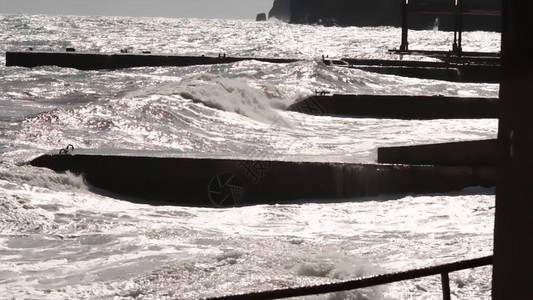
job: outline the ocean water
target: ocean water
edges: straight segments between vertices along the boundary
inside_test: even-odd
[[[133,150],[148,154],[154,150],[175,155],[199,155],[211,157],[241,157],[245,152],[291,159],[344,162],[375,162],[377,147],[385,146],[496,138],[498,120],[450,120],[416,121],[319,117],[284,111],[289,105],[321,90],[339,93],[468,96],[498,97],[498,84],[468,84],[406,78],[324,66],[320,56],[397,59],[386,50],[400,46],[400,28],[339,28],[241,20],[213,20],[58,16],[0,15],[0,298],[195,299],[214,296],[330,282],[483,256],[492,254],[494,190],[476,187],[448,194],[382,196],[335,203],[268,205],[226,209],[159,207],[133,203],[90,192],[82,177],[28,166],[27,162],[36,156],[69,145],[103,152]],[[5,67],[5,51],[28,49],[59,51],[71,46],[80,51],[117,52],[125,47],[134,52],[146,50],[156,53],[283,57],[305,58],[301,63],[273,64],[250,61],[224,65],[89,71],[52,67],[27,68]],[[356,291],[307,298],[311,299],[441,299],[440,278],[436,276]],[[452,299],[489,299],[491,288],[491,267],[451,273]],[[454,35],[436,31],[411,31],[410,48],[449,50]],[[498,33],[472,32],[464,34],[464,51],[499,51],[500,37]]]

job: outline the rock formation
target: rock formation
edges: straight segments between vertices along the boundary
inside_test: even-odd
[[[292,14],[290,22],[300,24],[314,24],[348,26],[393,26],[397,24],[401,24],[401,1],[391,0],[315,0],[289,0]]]
[[[271,18],[275,18],[282,21],[287,22],[291,21],[291,0],[274,0],[273,6],[269,13],[268,17]]]
[[[256,21],[266,21],[267,19],[266,14],[264,13],[259,13],[256,18]]]
[[[276,0],[268,16],[298,24],[319,24],[327,26],[401,26],[401,13],[403,0]],[[438,30],[453,30],[455,25],[454,16],[449,14],[445,15],[434,13],[417,14],[409,13],[409,28],[414,29],[431,29],[438,23]],[[497,31],[501,30],[500,16],[490,15],[465,15],[463,19],[463,30],[480,30]],[[464,0],[464,10],[489,10],[496,11],[500,10],[501,4],[499,0],[488,0],[482,1]],[[411,0],[409,5],[413,8],[420,8],[453,9],[453,1],[449,0]]]

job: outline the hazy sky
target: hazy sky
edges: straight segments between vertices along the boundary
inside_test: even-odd
[[[184,17],[201,18],[218,18],[251,19],[261,12],[268,13],[273,4],[273,0],[0,0],[0,14],[52,14],[95,15],[118,16],[136,16],[180,18]]]

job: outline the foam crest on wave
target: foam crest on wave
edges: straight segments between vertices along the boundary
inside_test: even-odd
[[[244,78],[231,78],[219,75],[209,74],[198,74],[183,79],[179,82],[166,83],[153,87],[149,87],[145,89],[128,93],[126,97],[138,98],[147,97],[151,95],[176,95],[186,99],[201,103],[209,107],[239,114],[260,122],[268,123],[289,124],[279,113],[278,110],[283,110],[296,101],[282,96],[283,92],[274,86],[265,84],[259,87],[255,87]]]
[[[329,254],[310,263],[299,263],[294,268],[297,275],[302,276],[327,278],[336,281],[345,281],[379,274],[384,272],[380,268],[372,265],[367,261],[357,258],[334,253]],[[357,300],[378,299],[382,298],[385,291],[384,286],[376,286],[368,288],[334,293],[331,294],[307,297],[305,299],[350,299]]]
[[[5,186],[0,183],[0,187],[11,188],[9,187],[20,188],[21,185],[27,185],[34,188],[43,188],[55,191],[86,191],[87,187],[82,176],[75,175],[69,172],[63,173],[57,173],[51,170],[45,169],[38,169],[28,166],[18,166],[20,167],[6,168],[0,168],[0,180],[10,183],[9,185]]]

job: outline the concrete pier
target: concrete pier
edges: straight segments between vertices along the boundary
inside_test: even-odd
[[[465,20],[468,28],[472,25],[469,22],[477,23],[483,20],[498,28],[500,24],[501,8],[497,0],[489,2],[485,1],[467,1],[466,6],[463,0],[447,1],[422,1],[424,0],[410,1],[406,0],[402,9],[402,40],[400,48],[401,51],[408,51],[408,45],[409,15],[413,14],[417,17],[410,21],[425,19],[427,23],[436,19],[440,20],[435,25],[439,30],[441,26],[440,22],[442,19],[442,27],[453,28],[454,34],[454,41],[452,45],[453,52],[459,56],[462,56],[462,36],[464,29]],[[466,19],[465,16],[471,17]]]
[[[353,197],[415,193],[435,193],[455,191],[471,186],[489,186],[494,184],[476,175],[476,168],[467,166],[449,167],[337,163],[275,161],[269,160],[203,159],[195,158],[108,155],[88,154],[77,150],[68,154],[48,154],[34,159],[30,165],[49,168],[58,172],[69,171],[76,174],[82,174],[87,183],[98,192],[110,193],[117,197],[139,202],[153,204],[211,207],[219,207],[284,203],[288,202],[297,203],[320,201],[353,201]]]
[[[365,118],[422,119],[463,119],[498,118],[498,99],[494,98],[479,98],[428,96],[407,96],[393,95],[389,96],[377,95],[349,95],[335,94],[333,95],[318,95],[308,98],[289,107],[290,110],[313,115],[320,115]]]
[[[488,83],[499,83],[500,79],[500,67],[497,62],[491,63],[435,62],[407,61],[399,60],[365,60],[346,58],[341,58],[340,63],[333,61],[325,63],[328,64],[337,65],[341,67],[360,69],[370,72],[416,78],[424,79],[441,80],[455,82]]]
[[[393,49],[388,51],[390,54],[403,55],[409,55],[430,57],[435,58],[439,60],[444,63],[463,64],[471,64],[490,65],[499,66],[501,61],[500,57],[500,53],[494,52],[472,52],[462,51],[460,57],[452,51],[430,50],[401,50]]]
[[[265,58],[237,57],[229,57],[222,53],[219,57],[207,56],[193,56],[165,55],[146,53],[102,53],[80,52],[73,51],[65,52],[41,51],[14,51],[6,53],[6,66],[17,66],[30,68],[41,66],[55,66],[73,68],[83,70],[90,70],[113,69],[140,67],[186,66],[199,65],[225,64],[248,60],[254,60],[272,63],[289,63],[299,61],[299,59]]]
[[[144,53],[102,53],[78,52],[74,49],[64,52],[42,51],[11,51],[6,53],[6,66],[34,67],[43,66],[55,66],[73,68],[83,70],[115,69],[139,67],[163,67],[222,64],[233,63],[241,61],[252,60],[271,63],[290,63],[304,60],[303,59],[289,58],[232,57],[222,54],[218,57],[208,56],[187,56]],[[338,60],[325,59],[324,63],[328,65],[360,69],[371,72],[418,78],[464,82],[499,82],[499,64],[472,64],[433,62],[353,59],[349,58],[345,58]]]
[[[447,143],[409,146],[393,147],[378,148],[378,163],[402,164],[425,165],[448,166],[462,166],[495,167],[497,164],[497,140],[482,140],[480,141],[471,141]]]

